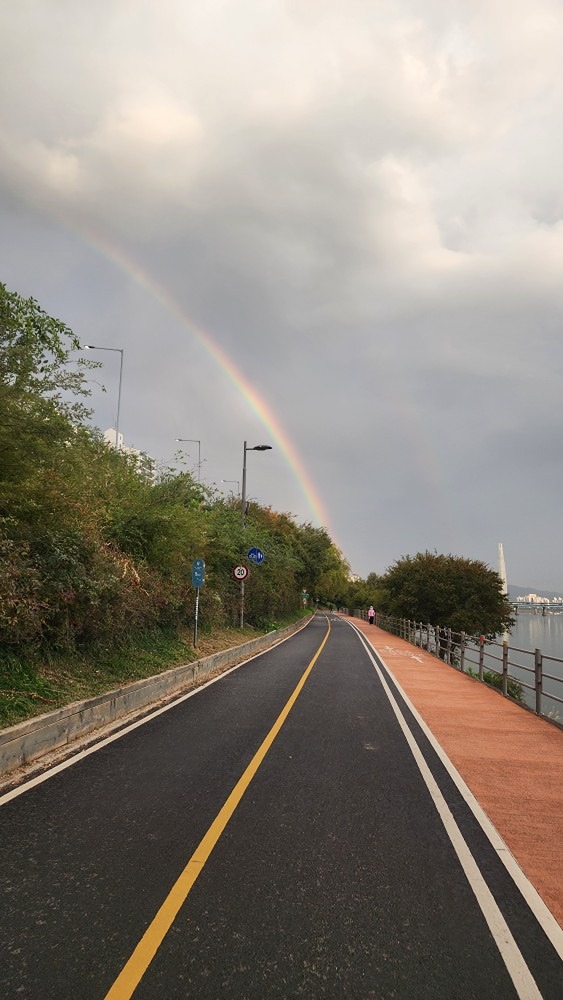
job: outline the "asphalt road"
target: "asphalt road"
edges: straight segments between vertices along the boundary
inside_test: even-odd
[[[33,1000],[95,1000],[110,997],[258,1000],[329,997],[386,1000],[556,998],[563,996],[563,964],[391,681],[385,682],[357,633],[345,622],[319,615],[302,632],[46,779],[0,801],[0,997]],[[389,695],[404,719],[402,727]]]

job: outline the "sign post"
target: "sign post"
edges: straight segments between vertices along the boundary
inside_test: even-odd
[[[205,578],[205,564],[203,559],[194,559],[192,566],[192,584],[196,589],[196,597],[194,623],[194,648],[196,647],[197,643],[198,620],[199,604],[199,596],[200,586],[203,585]]]
[[[232,572],[234,579],[240,581],[240,627],[244,628],[244,605],[245,581],[249,574],[248,566],[238,565],[233,568]]]

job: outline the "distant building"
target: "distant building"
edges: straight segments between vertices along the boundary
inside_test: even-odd
[[[117,436],[117,449],[134,460],[139,472],[153,483],[156,479],[156,462],[150,456],[138,449],[124,445],[123,440],[123,435],[120,431]],[[114,428],[109,428],[104,433],[104,439],[108,446],[116,448],[116,432]]]
[[[552,597],[540,596],[534,593],[528,593],[530,594],[518,596],[516,599],[517,603],[535,604],[540,605],[559,604],[563,604],[563,598],[554,596]]]
[[[118,451],[123,449],[123,434],[119,432],[116,439],[116,432],[114,428],[108,428],[104,433],[104,440],[109,446],[116,447]]]

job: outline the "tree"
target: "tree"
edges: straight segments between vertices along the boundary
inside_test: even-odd
[[[80,359],[71,359],[72,350],[78,347],[77,340],[65,324],[47,315],[34,299],[25,299],[0,284],[0,513],[8,515],[11,499],[21,497],[23,484],[30,478],[35,479],[38,466],[49,465],[54,449],[65,447],[75,427],[83,421],[87,413],[83,405],[69,396],[88,396],[83,373],[85,368],[97,367],[98,363]]]
[[[296,550],[299,561],[297,580],[299,587],[313,596],[317,596],[322,600],[336,602],[349,577],[349,567],[325,529],[313,527],[309,522],[297,527]]]
[[[381,578],[373,572],[368,575],[366,579],[355,579],[349,581],[345,596],[344,604],[351,609],[366,609],[373,604],[376,608],[380,607],[380,594],[382,589]]]
[[[451,628],[455,632],[463,631],[469,634],[497,634],[512,625],[511,610],[507,597],[503,593],[503,584],[498,574],[481,561],[456,556],[426,552],[401,558],[389,569],[381,581],[384,588],[380,604],[381,609],[394,616]]]

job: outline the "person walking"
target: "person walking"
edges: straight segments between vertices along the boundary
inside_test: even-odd
[[[372,605],[370,607],[367,614],[369,624],[372,625],[374,624],[375,616],[375,611]]]

